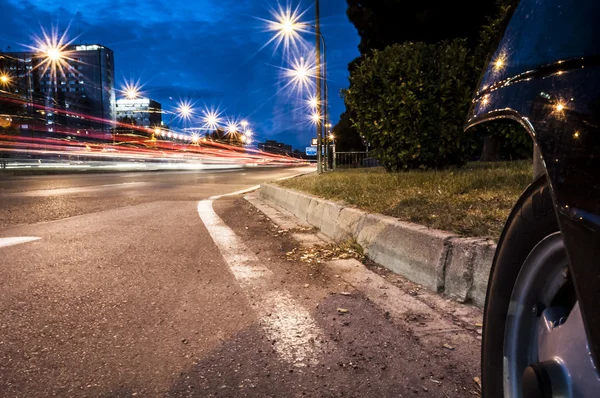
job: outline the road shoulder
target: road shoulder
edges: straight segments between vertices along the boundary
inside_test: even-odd
[[[481,321],[481,313],[478,309],[440,298],[409,282],[373,272],[360,262],[350,259],[327,262],[313,261],[300,261],[289,253],[302,250],[308,253],[315,248],[329,250],[332,246],[317,237],[313,228],[297,222],[289,214],[285,214],[259,200],[255,193],[246,196],[252,204],[239,197],[223,198],[214,202],[214,210],[223,220],[273,273],[273,283],[282,286],[306,308],[310,310],[318,325],[324,330],[323,353],[319,364],[326,367],[330,360],[337,357],[342,365],[347,357],[346,365],[367,377],[373,390],[385,395],[427,393],[431,396],[464,396],[470,392],[478,395],[479,355],[480,336],[477,331]],[[316,377],[313,369],[297,382],[310,390],[311,381]],[[331,383],[336,384],[342,373],[337,372],[330,373]],[[358,366],[356,357],[358,352],[365,354]]]

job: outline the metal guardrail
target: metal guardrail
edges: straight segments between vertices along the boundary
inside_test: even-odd
[[[369,152],[335,152],[334,157],[334,163],[333,168],[337,169],[358,168],[375,167],[379,166],[379,163],[377,159],[371,156],[369,156]]]

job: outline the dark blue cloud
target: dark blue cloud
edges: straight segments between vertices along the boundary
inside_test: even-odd
[[[270,18],[269,8],[278,6],[276,2],[244,0],[183,0],[139,2],[125,2],[118,0],[33,0],[29,1],[1,0],[0,4],[3,14],[3,22],[0,26],[0,48],[16,50],[24,44],[30,44],[33,36],[52,26],[57,26],[64,30],[68,25],[70,37],[77,36],[76,42],[103,44],[115,52],[115,70],[118,81],[139,79],[144,85],[143,90],[148,96],[162,102],[165,109],[174,108],[178,99],[189,99],[199,107],[218,107],[231,117],[246,117],[251,121],[259,139],[272,138],[300,147],[305,147],[315,132],[308,121],[303,97],[284,88],[279,67],[285,65],[282,48],[276,51],[272,45],[262,48],[270,37],[259,18]],[[344,107],[339,92],[347,83],[347,63],[358,55],[357,46],[359,39],[354,28],[345,17],[346,0],[321,1],[322,28],[328,47],[328,63],[331,116],[335,124]],[[303,17],[308,21],[314,20],[314,9],[310,8]],[[299,7],[306,10],[312,2],[306,2]],[[306,39],[311,46],[314,40],[308,33]]]

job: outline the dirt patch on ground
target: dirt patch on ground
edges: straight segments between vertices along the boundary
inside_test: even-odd
[[[167,396],[218,397],[436,397],[455,397],[478,396],[479,390],[471,370],[452,359],[449,350],[422,347],[418,339],[386,318],[382,312],[359,294],[348,296],[335,294],[327,297],[314,314],[318,324],[325,332],[323,345],[325,349],[319,363],[302,368],[282,364],[272,346],[257,327],[244,330],[181,375]],[[348,309],[346,313],[340,314],[339,308]]]
[[[318,353],[317,364],[298,369],[283,362],[259,328],[253,327],[245,330],[184,373],[173,387],[172,396],[301,397],[352,397],[425,396],[446,398],[453,397],[478,396],[480,391],[476,382],[479,371],[477,358],[462,358],[454,347],[427,344],[423,338],[413,333],[410,324],[428,323],[429,319],[419,312],[407,313],[404,319],[394,319],[335,274],[330,273],[325,262],[335,258],[363,258],[360,249],[352,246],[328,245],[304,249],[291,236],[293,230],[284,230],[240,197],[231,197],[216,201],[213,206],[219,216],[274,273],[273,283],[289,291],[308,309],[323,332],[322,350]],[[423,294],[421,286],[408,284],[402,287],[411,289],[417,299]]]

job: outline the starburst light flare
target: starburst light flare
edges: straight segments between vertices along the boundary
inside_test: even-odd
[[[306,11],[300,11],[299,6],[294,9],[288,3],[285,7],[278,3],[277,8],[271,10],[272,20],[262,19],[266,26],[266,31],[274,33],[273,37],[269,40],[265,46],[271,43],[275,43],[276,50],[283,44],[284,53],[288,53],[290,49],[297,50],[299,46],[306,47],[307,45],[302,38],[301,34],[308,32],[309,25],[300,21]]]
[[[42,75],[49,71],[55,77],[59,71],[61,75],[65,75],[69,71],[74,70],[74,68],[70,63],[78,62],[70,56],[73,52],[70,48],[71,43],[76,39],[68,40],[67,37],[68,29],[65,30],[62,35],[59,34],[58,29],[54,27],[48,32],[42,28],[42,36],[34,36],[34,45],[28,47],[36,53],[36,57],[40,59],[39,64],[34,68],[42,68]]]
[[[301,93],[309,90],[315,85],[316,69],[315,63],[309,61],[303,57],[290,60],[290,68],[282,68],[284,77],[290,80],[288,82],[284,88],[292,86],[291,87],[293,91]]]
[[[209,130],[217,130],[221,122],[220,115],[221,117],[221,112],[217,109],[210,109],[206,108],[203,113],[203,117],[202,120],[203,124],[203,128]]]

